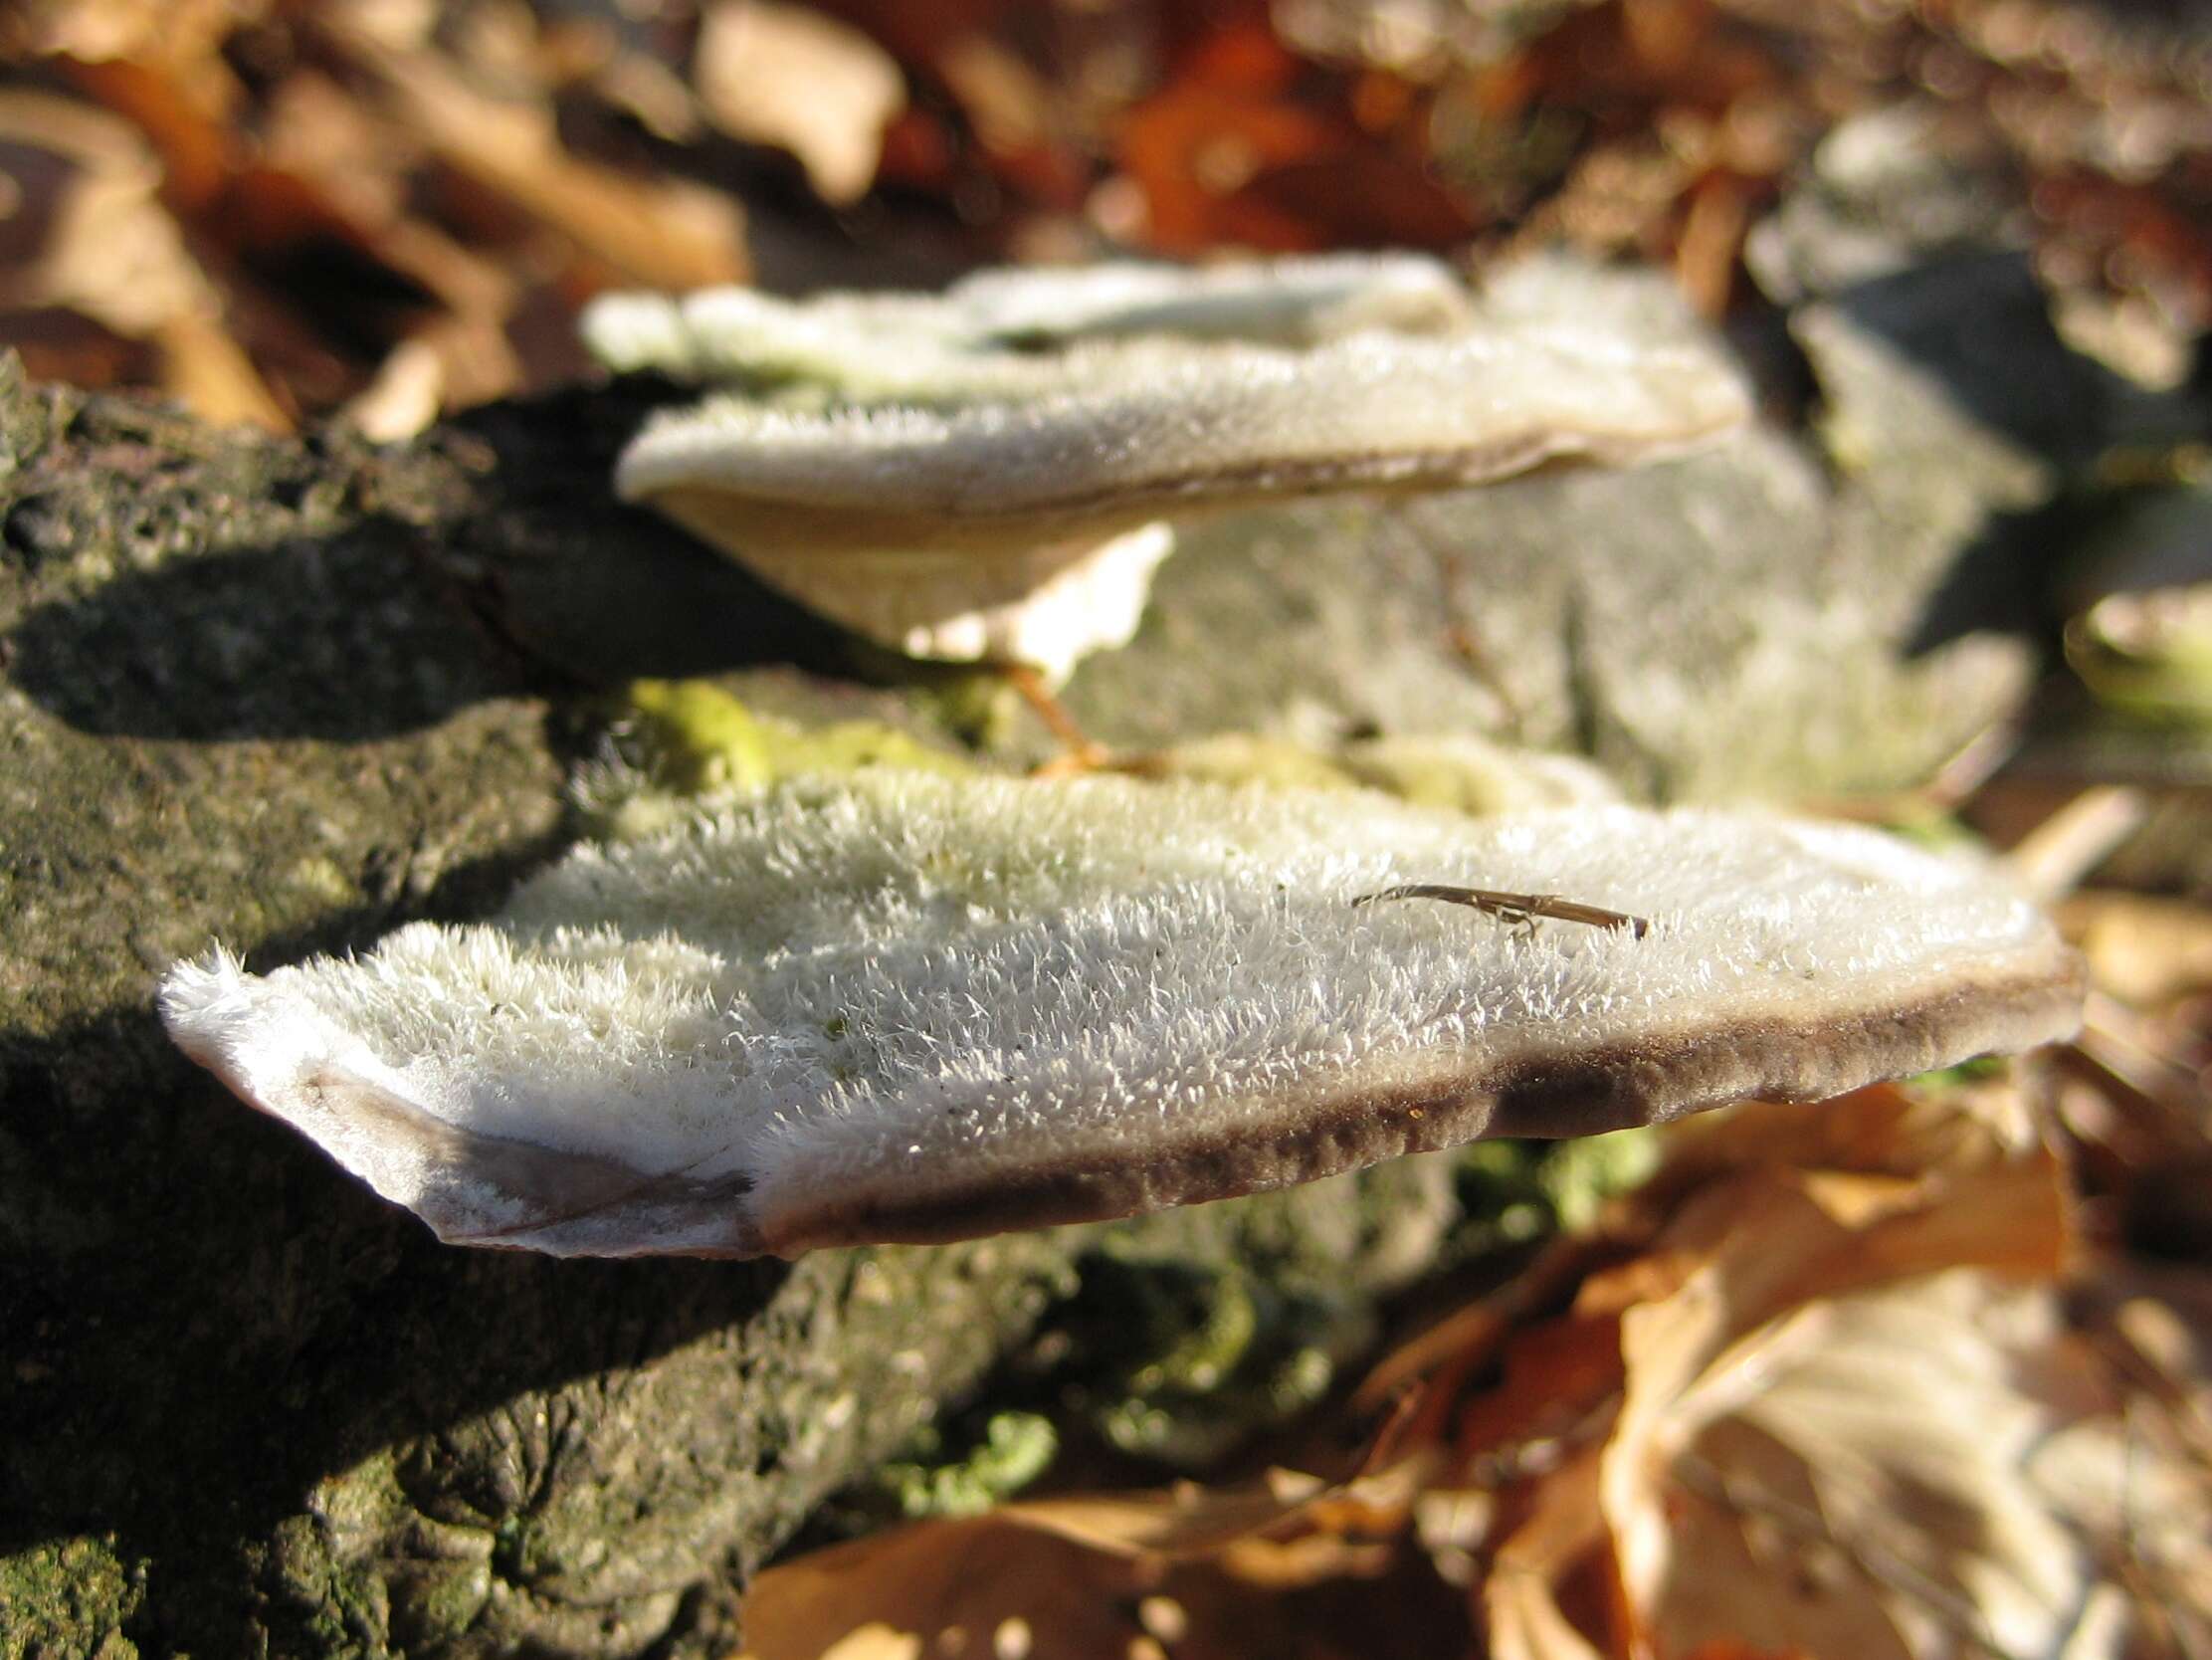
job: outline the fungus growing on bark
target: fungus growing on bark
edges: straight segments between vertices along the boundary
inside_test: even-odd
[[[448,1241],[575,1254],[784,1254],[845,1242],[941,1240],[1131,1213],[1291,1184],[1489,1135],[1569,1137],[1665,1119],[1751,1095],[1815,1101],[1874,1080],[2065,1036],[2079,1015],[2077,961],[2042,916],[1988,869],[1937,858],[1866,830],[1731,815],[1590,808],[1474,820],[1355,793],[1261,792],[1096,778],[1049,786],[889,771],[787,786],[652,842],[577,851],[482,926],[403,928],[357,962],[322,959],[254,977],[223,953],[171,971],[161,1009],[175,1041],[251,1104],[286,1120]],[[1407,882],[1498,885],[1649,918],[1649,928],[1516,928],[1454,906],[1350,903]]]
[[[1438,264],[1402,256],[1277,262],[1196,273],[1139,267],[983,274],[939,298],[831,296],[798,306],[743,291],[715,291],[681,302],[616,296],[587,316],[586,337],[616,367],[653,366],[744,387],[658,417],[627,447],[616,469],[617,493],[662,511],[795,598],[866,636],[915,657],[1022,662],[1060,680],[1084,654],[1133,634],[1152,571],[1173,545],[1169,518],[1322,493],[1431,491],[1487,484],[1557,462],[1619,465],[1681,450],[1740,423],[1749,406],[1740,380],[1714,345],[1652,344],[1615,317],[1533,315],[1525,298],[1491,314]]]

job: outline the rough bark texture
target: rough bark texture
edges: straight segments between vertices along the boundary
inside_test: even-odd
[[[724,1651],[741,1578],[818,1504],[975,1380],[1099,1260],[1231,1264],[1239,1276],[1363,1305],[1431,1262],[1454,1209],[1448,1172],[1432,1161],[1132,1225],[936,1249],[818,1253],[795,1266],[563,1262],[442,1249],[288,1134],[233,1103],[162,1040],[148,1001],[158,971],[219,935],[258,966],[366,942],[405,919],[479,912],[568,838],[559,791],[603,690],[633,676],[848,663],[836,637],[604,491],[610,460],[654,391],[627,386],[487,411],[414,447],[382,452],[335,435],[302,445],[220,432],[139,404],[25,388],[10,368],[0,398],[0,1655],[692,1654]],[[1649,792],[1897,782],[2012,702],[2026,656],[1939,602],[1962,556],[2050,488],[2037,465],[1836,311],[1799,331],[1832,402],[1828,448],[1768,433],[1699,460],[1619,479],[1568,478],[1399,510],[1354,503],[1225,520],[1188,537],[1138,645],[1087,667],[1072,697],[1106,736],[1147,742],[1236,727],[1508,728],[1596,753]],[[873,695],[831,688],[807,694],[824,714]]]
[[[181,1061],[151,1018],[150,987],[164,965],[219,935],[260,963],[363,943],[408,918],[480,911],[563,841],[564,710],[625,675],[715,669],[811,644],[807,625],[598,488],[631,411],[589,399],[509,411],[407,451],[261,440],[127,402],[25,388],[11,370],[0,399],[8,463],[0,618],[9,649],[0,701],[0,1654],[706,1653],[728,1636],[731,1587],[831,1490],[883,1458],[1074,1286],[1079,1232],[937,1250],[821,1253],[799,1264],[578,1263],[447,1250]],[[1366,1180],[1153,1223],[1171,1256],[1340,1278],[1350,1296],[1400,1281],[1429,1259],[1450,1201],[1440,1171],[1411,1164]]]

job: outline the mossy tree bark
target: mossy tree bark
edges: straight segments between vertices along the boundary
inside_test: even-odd
[[[823,651],[826,635],[721,563],[609,501],[600,481],[638,410],[606,394],[488,412],[472,428],[386,452],[332,434],[302,445],[220,431],[132,402],[27,388],[11,363],[0,386],[0,629],[8,644],[0,695],[0,1654],[721,1653],[736,1585],[830,1491],[883,1458],[1074,1286],[1080,1230],[945,1249],[819,1253],[797,1265],[559,1261],[443,1249],[289,1134],[240,1107],[166,1044],[149,1003],[159,970],[218,936],[258,965],[363,944],[405,920],[480,912],[567,840],[560,795],[570,743],[589,738],[594,692],[634,674],[685,674]],[[1353,1294],[1418,1268],[1449,1200],[1434,1170],[1407,1170],[1152,1224],[1174,1255],[1338,1271]]]
[[[1431,1262],[1453,1214],[1452,1182],[1434,1160],[1131,1225],[943,1248],[820,1253],[795,1265],[566,1262],[448,1249],[191,1068],[163,1039],[149,1002],[158,972],[218,936],[258,966],[364,944],[406,920],[480,913],[568,840],[561,784],[614,685],[760,665],[849,666],[836,636],[606,492],[612,458],[657,392],[631,384],[484,411],[415,445],[380,451],[335,433],[298,444],[218,431],[137,403],[30,388],[0,368],[0,1660],[35,1654],[703,1654],[726,1648],[737,1585],[817,1505],[974,1381],[1097,1262],[1222,1263],[1292,1306],[1313,1288],[1356,1308]],[[1818,311],[1797,319],[1820,422],[1636,475],[1550,480],[1407,509],[1353,500],[1225,520],[1189,534],[1137,643],[1086,666],[1069,699],[1103,736],[1146,744],[1222,729],[1495,729],[1595,754],[1644,794],[1842,788],[1903,783],[2013,704],[2027,681],[2026,649],[1993,627],[2037,574],[2008,552],[2065,461],[1973,414],[1855,312]],[[1989,311],[1987,276],[1916,297],[1908,321]],[[873,704],[843,681],[805,691],[816,714]]]

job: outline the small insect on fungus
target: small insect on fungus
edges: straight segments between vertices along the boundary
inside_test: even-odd
[[[1636,938],[1644,937],[1652,926],[1647,919],[1542,894],[1523,894],[1440,884],[1407,884],[1356,897],[1351,903],[1354,908],[1374,902],[1407,899],[1432,899],[1463,905],[1497,918],[1518,932],[1532,935],[1538,919],[1572,922],[1599,929],[1629,928]]]

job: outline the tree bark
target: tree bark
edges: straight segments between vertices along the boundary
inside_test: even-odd
[[[828,651],[829,633],[607,494],[602,481],[640,407],[619,390],[492,411],[414,446],[380,451],[335,432],[300,444],[211,429],[158,407],[26,385],[11,359],[0,373],[0,631],[8,642],[0,695],[0,1655],[724,1653],[736,1586],[831,1492],[886,1457],[1074,1288],[1091,1229],[940,1248],[817,1253],[795,1265],[564,1261],[444,1249],[293,1136],[241,1107],[165,1042],[149,1000],[160,970],[218,937],[258,966],[365,944],[404,921],[478,914],[565,842],[562,778],[600,690],[635,674],[686,674]],[[1414,1163],[1355,1182],[1155,1220],[1123,1233],[1179,1261],[1241,1261],[1266,1280],[1328,1274],[1355,1300],[1420,1268],[1451,1205],[1441,1170]]]
[[[407,920],[478,915],[570,839],[561,788],[624,680],[753,669],[756,684],[833,714],[880,697],[799,672],[850,667],[839,637],[607,491],[613,456],[662,390],[629,382],[484,410],[413,445],[379,450],[335,431],[299,443],[209,428],[146,404],[25,386],[11,359],[0,374],[0,1655],[682,1655],[725,1652],[737,1586],[817,1507],[978,1379],[1102,1262],[1216,1266],[1291,1304],[1309,1293],[1352,1319],[1433,1260],[1457,1211],[1449,1168],[1415,1159],[1347,1181],[1125,1224],[942,1248],[821,1252],[796,1264],[595,1263],[452,1250],[229,1097],[167,1044],[149,1006],[159,971],[218,937],[258,967],[366,943]],[[1086,665],[1068,699],[1098,735],[1133,745],[1232,729],[1499,730],[1596,755],[1638,794],[1779,793],[1906,783],[2015,703],[2027,681],[2027,648],[1987,626],[2037,575],[1960,583],[2055,487],[2050,466],[1966,410],[1847,308],[1797,319],[1822,420],[1628,476],[1559,478],[1407,506],[1337,500],[1191,529],[1136,643]],[[1920,326],[1989,307],[1973,282],[1914,304]]]

